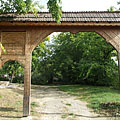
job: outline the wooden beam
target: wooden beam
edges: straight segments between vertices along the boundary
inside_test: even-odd
[[[16,22],[11,22],[5,21],[7,22],[0,22],[0,26],[11,26],[15,27],[20,26],[58,26],[56,27],[61,26],[71,26],[69,27],[74,26],[120,26],[120,22],[111,22],[113,23],[105,22],[98,22],[100,23],[93,22],[77,22],[77,21],[73,23],[71,21],[69,22],[62,22],[61,24],[57,24],[57,22],[41,22],[43,21],[37,22],[32,21],[30,22],[24,22],[26,23],[22,22],[20,22],[14,21]]]

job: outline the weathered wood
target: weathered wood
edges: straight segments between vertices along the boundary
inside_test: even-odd
[[[2,37],[2,43],[6,50],[6,54],[9,55],[24,55],[25,53],[25,44],[26,36],[26,32],[2,32],[1,39]],[[1,53],[4,54],[4,52]]]
[[[30,50],[30,45],[31,47],[30,42],[30,32],[31,34],[30,30],[27,30],[26,33],[26,38],[25,51],[25,55],[26,59],[25,59],[24,74],[24,91],[23,106],[23,116],[29,116],[30,114],[30,103],[31,89],[31,62],[32,54]]]
[[[30,102],[31,88],[31,55],[27,56],[26,57],[26,58],[24,70],[24,90],[23,105],[23,116],[29,116],[30,114]]]
[[[120,52],[118,52],[118,67],[119,79],[119,85],[118,85],[120,88]]]
[[[0,26],[10,26],[8,27],[13,26],[13,27],[20,26],[33,26],[31,27],[36,26],[36,27],[39,26],[50,26],[48,27],[55,26],[59,26],[57,27],[62,26],[71,26],[72,23],[72,26],[120,26],[120,23],[118,22],[111,22],[113,23],[105,22],[100,22],[98,23],[94,22],[96,23],[92,22],[85,22],[87,23],[81,22],[77,22],[77,21],[73,23],[71,22],[62,22],[62,24],[58,24],[55,22],[31,22],[33,21],[29,22],[19,22],[15,21],[17,22],[0,22]]]
[[[34,50],[37,45],[41,42],[43,42],[44,38],[46,37],[53,32],[52,28],[51,30],[41,29],[37,29],[33,28],[35,29],[31,29],[30,34],[30,45],[31,47],[30,48],[31,52]]]
[[[1,58],[2,58],[1,54],[2,56],[2,50],[0,46],[0,68],[1,70],[2,64],[2,59]],[[1,30],[0,33],[0,43],[2,43],[1,34]]]

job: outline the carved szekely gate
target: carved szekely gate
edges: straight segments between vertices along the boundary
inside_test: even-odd
[[[82,32],[95,32],[99,34],[108,42],[118,51],[119,61],[120,63],[120,12],[65,12],[62,17],[61,20],[61,24],[57,24],[54,19],[52,19],[51,15],[48,13],[38,13],[38,17],[37,17],[30,13],[25,15],[19,15],[11,13],[9,14],[1,14],[0,17],[0,41],[3,45],[5,48],[7,52],[7,54],[2,53],[0,56],[0,66],[1,68],[4,64],[4,63],[8,61],[13,60],[20,62],[24,67],[24,87],[23,108],[23,116],[29,116],[30,114],[30,97],[31,91],[30,93],[31,85],[31,58],[32,52],[37,45],[41,42],[42,42],[44,38],[53,32],[69,32],[73,33]],[[119,66],[119,70],[120,72],[120,68]]]

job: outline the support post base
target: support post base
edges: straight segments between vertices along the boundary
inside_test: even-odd
[[[23,99],[23,117],[31,116],[30,115],[30,96],[24,96]]]

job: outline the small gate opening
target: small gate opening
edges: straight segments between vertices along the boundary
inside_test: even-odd
[[[24,68],[19,62],[15,61],[7,61],[7,63],[6,61],[0,71],[0,81],[9,81],[9,83],[24,83]]]

